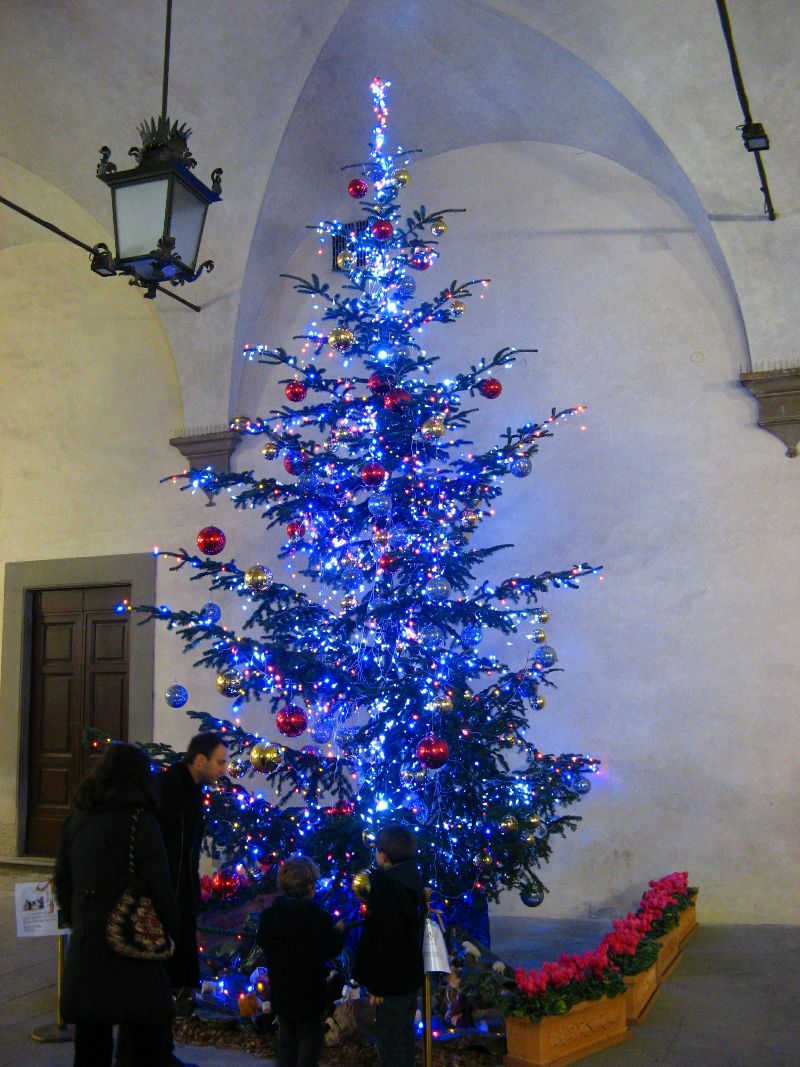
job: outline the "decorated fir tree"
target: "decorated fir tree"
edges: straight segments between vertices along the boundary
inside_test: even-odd
[[[418,832],[424,876],[445,900],[492,899],[514,887],[528,906],[540,903],[545,889],[536,872],[550,855],[552,838],[579,820],[567,811],[588,789],[598,761],[576,754],[548,755],[527,738],[533,712],[541,711],[557,658],[542,629],[549,616],[538,600],[550,587],[572,587],[599,568],[584,564],[491,582],[480,577],[486,561],[509,545],[474,548],[470,536],[490,515],[507,477],[526,478],[541,443],[556,423],[583,409],[554,410],[542,421],[507,429],[491,449],[474,455],[465,434],[471,418],[502,393],[497,371],[510,369],[523,349],[504,348],[449,379],[435,380],[436,358],[421,346],[428,329],[457,323],[472,294],[487,281],[453,282],[435,296],[419,297],[447,229],[446,211],[419,210],[404,220],[399,203],[414,153],[387,149],[387,84],[376,79],[371,86],[376,119],[368,158],[346,187],[364,215],[359,223],[324,222],[316,229],[333,247],[333,279],[290,277],[296,290],[325,311],[298,341],[303,354],[259,345],[245,355],[286,371],[284,403],[262,417],[242,414],[232,424],[241,434],[262,436],[265,470],[240,473],[187,472],[184,487],[223,497],[284,531],[288,581],[275,581],[268,558],[235,564],[222,529],[209,525],[197,535],[197,551],[159,552],[211,588],[210,599],[199,610],[143,609],[176,631],[201,665],[215,672],[217,690],[230,702],[228,714],[190,711],[203,728],[223,729],[231,742],[230,785],[209,795],[211,844],[222,868],[216,885],[223,898],[268,873],[276,858],[300,850],[320,863],[330,900],[345,903],[354,877],[370,863],[372,835],[387,820],[407,821]],[[485,648],[493,633],[518,636],[521,661],[510,665]],[[217,601],[239,596],[247,607],[244,623],[227,620]],[[187,691],[178,684],[167,692],[167,703],[181,707]]]

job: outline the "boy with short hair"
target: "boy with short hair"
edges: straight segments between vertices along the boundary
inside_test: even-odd
[[[326,994],[327,960],[339,953],[343,945],[344,923],[336,923],[314,900],[320,870],[308,857],[296,855],[288,858],[281,866],[277,878],[280,895],[261,915],[256,939],[264,952],[269,973],[271,1006],[278,1019],[278,1058],[280,1067],[317,1067],[319,1053],[322,1046]]]
[[[413,1067],[415,1059],[415,1018],[418,992],[424,977],[422,947],[424,900],[421,878],[415,861],[417,839],[409,828],[400,824],[388,824],[379,831],[376,843],[376,861],[379,869],[372,875],[366,916],[353,970],[353,979],[366,988],[376,1009],[376,1034],[381,1067]]]

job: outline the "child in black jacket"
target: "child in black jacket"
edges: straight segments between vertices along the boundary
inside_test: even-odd
[[[371,877],[369,901],[352,977],[369,991],[371,1003],[376,1004],[376,1036],[382,1067],[413,1067],[415,1056],[414,1022],[417,1006],[417,994],[423,980],[422,936],[424,916],[424,899],[420,876],[415,862],[416,840],[412,831],[401,824],[389,824],[379,832],[376,843],[376,860],[379,869]]]
[[[317,1067],[319,1053],[322,1047],[326,992],[327,961],[342,949],[345,924],[336,922],[313,901],[320,872],[312,860],[301,856],[291,856],[281,867],[277,879],[280,896],[261,915],[257,935],[258,943],[264,951],[270,979],[270,1001],[279,1023],[278,1058],[280,1067]]]

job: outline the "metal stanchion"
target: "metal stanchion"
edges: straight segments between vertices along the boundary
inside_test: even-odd
[[[432,1007],[431,984],[431,977],[430,973],[426,973],[424,978],[423,995],[423,1012],[424,1024],[422,1057],[423,1067],[432,1067],[433,1063],[432,1054]]]
[[[432,890],[426,887],[425,892],[426,902],[423,937],[423,962],[424,970],[423,1003],[424,1028],[423,1035],[423,1067],[433,1067],[432,1024],[432,990],[431,975],[435,973],[440,974],[450,974],[450,964],[445,942],[439,922],[438,914],[431,907]]]
[[[56,1024],[46,1024],[31,1031],[30,1036],[33,1040],[43,1043],[60,1043],[72,1041],[74,1037],[72,1030],[64,1021],[61,1015],[60,1006],[62,981],[64,965],[66,934],[59,934],[56,939],[57,943],[57,971],[56,994]]]

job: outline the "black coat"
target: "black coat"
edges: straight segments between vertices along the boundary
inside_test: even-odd
[[[353,979],[375,996],[399,995],[418,991],[424,978],[422,948],[424,901],[419,871],[412,860],[371,872],[369,900],[352,975]]]
[[[180,915],[179,926],[175,939],[176,949],[174,956],[165,965],[173,987],[198,986],[200,979],[197,947],[196,912],[200,905],[199,860],[203,831],[202,786],[195,783],[185,762],[177,762],[158,778],[160,789],[160,806],[158,817],[166,848],[172,886],[178,901]]]
[[[297,1018],[305,1018],[321,1013],[326,1007],[326,978],[328,971],[327,961],[339,953],[343,945],[344,935],[334,927],[334,919],[312,900],[280,896],[261,915],[256,939],[264,952],[270,979],[270,1000],[272,1009],[276,1014]]]
[[[61,1012],[66,1021],[148,1024],[165,1023],[172,1019],[173,1005],[169,982],[162,963],[131,959],[115,954],[105,941],[105,924],[125,882],[128,868],[128,840],[133,811],[131,807],[92,813],[79,810],[64,823],[59,846],[54,880],[57,899],[70,931],[61,992]],[[169,883],[169,872],[163,842],[155,817],[144,811],[138,825],[135,855],[135,871],[147,889],[165,929],[174,937],[178,919],[177,905]]]

